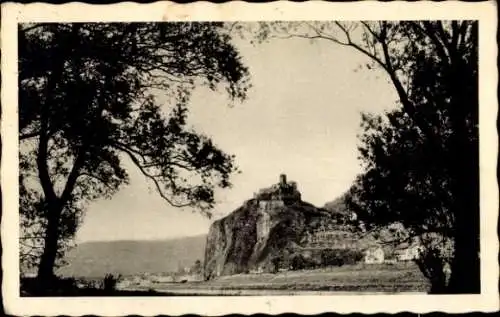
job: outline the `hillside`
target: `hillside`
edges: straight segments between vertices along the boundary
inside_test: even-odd
[[[346,204],[346,198],[349,191],[329,202],[325,203],[324,208],[333,214],[331,215],[340,215],[354,220],[351,223],[355,228],[357,245],[363,249],[367,249],[373,247],[381,247],[384,251],[385,256],[389,258],[393,257],[396,250],[406,248],[409,246],[407,241],[408,237],[403,226],[399,223],[394,223],[379,227],[378,230],[374,230],[369,233],[364,232],[362,222]],[[390,243],[392,241],[405,241],[401,243],[398,242]]]
[[[60,269],[57,273],[64,276],[87,277],[103,277],[105,274],[110,273],[126,275],[144,273],[159,273],[172,271],[176,271],[180,265],[182,267],[190,266],[197,260],[203,260],[206,240],[205,235],[165,240],[141,241],[108,241],[88,242],[79,244],[76,248],[71,250],[66,256],[68,265]]]
[[[220,276],[256,271],[270,272],[274,271],[279,267],[275,259],[283,253],[299,253],[310,244],[308,240],[315,235],[317,230],[322,231],[328,229],[334,231],[346,229],[344,223],[344,219],[339,219],[336,214],[302,201],[300,193],[295,182],[286,182],[286,175],[280,175],[280,182],[268,188],[262,189],[250,199],[227,216],[214,222],[210,228],[208,236],[205,254],[204,269],[205,278],[210,279]],[[354,234],[344,230],[345,236],[340,239],[348,239]]]
[[[352,212],[348,207],[346,204],[345,200],[347,195],[347,193],[345,193],[332,201],[325,203],[324,207],[323,208],[331,212],[348,216],[352,214]]]
[[[227,216],[214,222],[211,227],[208,236],[204,235],[167,240],[143,241],[102,241],[81,243],[66,255],[67,265],[57,271],[58,275],[80,277],[101,278],[108,273],[127,275],[134,275],[142,273],[163,273],[176,271],[181,267],[191,266],[197,260],[204,262],[205,278],[256,271],[274,271],[273,259],[284,251],[291,252],[308,253],[326,248],[343,248],[363,250],[378,245],[379,238],[373,234],[365,235],[350,219],[352,214],[345,204],[343,195],[319,208],[301,200],[301,196],[294,182],[287,183],[286,178],[279,183],[260,191]],[[382,230],[382,236],[391,236],[390,230]],[[394,247],[385,246],[387,254]]]

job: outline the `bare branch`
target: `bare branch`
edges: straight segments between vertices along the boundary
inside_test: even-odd
[[[130,151],[127,147],[123,147],[117,144],[114,145],[114,146],[125,153],[130,157],[133,162],[141,172],[141,173],[149,179],[152,180],[160,196],[172,206],[175,207],[180,207],[178,208],[190,206],[193,204],[189,202],[187,203],[176,203],[166,196],[166,195],[163,191],[158,181],[154,176],[150,174],[142,167],[141,163],[134,154],[134,153]]]

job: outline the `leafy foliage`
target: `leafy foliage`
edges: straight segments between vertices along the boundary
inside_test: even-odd
[[[469,261],[476,259],[476,264],[472,263],[469,270],[475,270],[472,266],[477,265],[479,197],[478,160],[478,143],[477,48],[474,44],[474,24],[464,23],[460,26],[471,31],[462,37],[464,42],[456,47],[459,57],[449,48],[449,60],[444,60],[448,53],[436,52],[436,48],[431,45],[424,47],[430,33],[417,32],[415,24],[408,27],[414,37],[413,43],[422,43],[420,47],[415,44],[410,44],[401,59],[411,60],[405,64],[409,69],[407,100],[415,106],[411,115],[405,110],[397,110],[382,116],[363,115],[363,132],[361,136],[360,157],[365,164],[366,173],[360,176],[351,191],[350,202],[362,218],[372,225],[382,225],[397,221],[403,223],[412,237],[418,237],[426,248],[418,263],[425,275],[431,280],[434,292],[445,292],[448,281],[443,272],[445,264],[457,261],[457,256],[467,248],[473,253],[469,255]],[[452,32],[452,28],[440,39],[446,43],[457,41],[462,36]],[[459,249],[455,252],[444,254],[442,248],[451,240]],[[426,241],[431,233],[437,244],[428,245]],[[469,283],[469,290],[476,287],[477,281]],[[478,278],[478,270],[473,274],[469,274]],[[456,271],[460,271],[460,267],[455,266]]]
[[[386,117],[363,115],[363,133],[361,137],[360,156],[365,164],[366,173],[359,177],[351,191],[349,198],[350,205],[354,208],[359,217],[365,221],[370,227],[378,226],[397,221],[402,221],[406,228],[412,235],[419,235],[431,231],[438,232],[448,236],[452,236],[453,216],[450,210],[449,202],[453,199],[449,181],[450,173],[447,163],[450,155],[443,146],[441,154],[436,156],[435,149],[408,117],[402,111],[395,111]]]
[[[103,290],[107,292],[112,292],[116,290],[116,286],[122,277],[123,276],[119,275],[116,276],[112,274],[106,274],[104,278],[102,283],[103,287]]]
[[[123,166],[124,160],[130,160],[155,187],[161,196],[173,206],[184,206],[199,210],[208,215],[214,204],[214,187],[230,187],[229,176],[236,170],[232,156],[217,148],[211,139],[188,128],[187,120],[190,91],[197,85],[206,85],[213,90],[223,88],[233,100],[244,100],[248,87],[248,72],[220,23],[118,23],[48,24],[27,24],[19,26],[19,123],[21,146],[20,161],[21,207],[22,229],[27,232],[22,239],[29,240],[30,231],[36,231],[36,249],[42,250],[42,263],[46,257],[46,272],[52,271],[54,255],[76,231],[87,202],[99,198],[109,198],[128,182],[128,175]],[[165,95],[168,105],[159,104],[159,95]]]
[[[341,266],[349,264],[354,264],[360,262],[363,258],[363,254],[361,251],[353,249],[324,249],[321,253],[321,260],[323,266]]]
[[[203,272],[203,266],[200,260],[196,260],[194,264],[192,265],[191,269],[191,273],[197,275],[201,275]]]
[[[383,225],[396,221],[403,223],[413,236],[428,232],[438,233],[444,239],[453,238],[455,250],[451,267],[450,292],[479,292],[479,201],[478,152],[478,81],[477,74],[478,44],[478,24],[474,21],[370,21],[348,22],[297,21],[293,22],[262,22],[257,30],[252,30],[258,42],[276,38],[302,38],[310,40],[326,41],[352,49],[367,58],[366,68],[371,69],[377,67],[384,71],[398,94],[400,109],[384,116],[364,115],[360,150],[361,158],[365,164],[366,173],[359,177],[351,194],[351,204],[372,226]]]

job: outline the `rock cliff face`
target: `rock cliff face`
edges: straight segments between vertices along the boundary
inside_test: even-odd
[[[213,223],[208,233],[205,254],[205,266],[204,270],[206,279],[222,275],[228,275],[247,272],[253,270],[259,270],[268,271],[272,269],[271,256],[286,248],[296,248],[300,243],[302,238],[312,222],[322,217],[327,217],[327,214],[311,205],[301,201],[288,205],[283,204],[278,201],[263,202],[252,199],[229,215]]]
[[[257,195],[252,199],[248,200],[240,207],[227,216],[214,222],[211,227],[208,234],[205,252],[204,270],[205,280],[218,276],[242,273],[254,270],[265,271],[272,270],[272,257],[284,249],[295,249],[300,246],[306,233],[324,220],[332,216],[326,210],[317,208],[311,204],[301,201],[299,192],[285,195],[269,195],[269,191],[262,191],[266,196]],[[286,188],[286,181],[282,178],[281,188]],[[280,192],[280,185],[269,188]]]

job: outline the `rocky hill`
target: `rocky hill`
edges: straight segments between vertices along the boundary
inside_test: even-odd
[[[295,183],[286,181],[286,176],[282,175],[279,183],[260,191],[240,207],[227,216],[214,222],[210,228],[206,244],[204,267],[205,278],[209,279],[218,276],[242,273],[254,270],[261,271],[271,271],[273,267],[273,256],[285,250],[298,250],[308,248],[308,237],[320,228],[327,228],[334,231],[340,226],[349,234],[345,224],[339,223],[338,215],[303,201]]]

